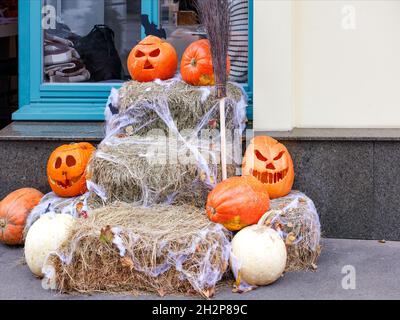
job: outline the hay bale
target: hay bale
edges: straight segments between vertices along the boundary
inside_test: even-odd
[[[173,126],[179,131],[196,128],[202,122],[202,128],[212,128],[219,123],[219,115],[218,100],[215,93],[215,89],[210,87],[194,87],[180,80],[174,79],[168,81],[143,83],[132,81],[126,82],[118,91],[117,97],[110,99],[114,108],[118,110],[118,114],[108,118],[107,132],[118,130],[120,134],[127,126],[134,134],[143,135],[154,129],[160,129],[166,132]],[[243,129],[247,120],[246,115],[247,100],[241,87],[230,82],[227,88],[226,111],[226,130]],[[164,104],[168,106],[167,110],[162,109]],[[167,116],[173,123],[166,121]],[[210,120],[213,124],[209,125]]]
[[[281,198],[271,200],[271,205],[270,210],[260,219],[259,223],[271,227],[279,232],[286,243],[288,256],[286,270],[287,272],[292,271],[304,270],[308,269],[315,270],[317,267],[316,263],[321,251],[320,238],[321,230],[319,218],[314,204],[312,200],[304,194],[298,191],[293,191],[288,195]]]
[[[89,189],[93,190],[90,202],[100,203],[92,198],[102,194],[104,204],[109,204],[116,201],[129,202],[129,203],[138,202],[145,205],[160,203],[188,204],[204,208],[207,196],[216,181],[220,181],[220,171],[218,166],[207,160],[218,159],[219,155],[219,149],[212,150],[200,149],[201,142],[192,146],[190,150],[186,144],[166,144],[164,140],[154,137],[126,137],[124,138],[111,138],[101,144],[93,156],[87,168],[87,175]],[[181,163],[174,155],[183,155],[193,155],[186,163]],[[232,164],[228,166],[229,177],[236,174],[236,166]],[[195,157],[195,152],[201,151],[204,156]],[[207,163],[202,163],[203,159]]]
[[[203,211],[189,206],[156,206],[151,208],[137,207],[128,204],[119,203],[90,212],[89,218],[76,220],[68,239],[57,252],[49,257],[45,265],[45,270],[53,270],[46,275],[44,281],[56,283],[56,288],[64,293],[78,292],[83,293],[105,292],[110,293],[133,292],[141,291],[163,295],[196,293],[208,298],[214,292],[216,283],[220,280],[227,269],[230,249],[231,233],[219,225],[211,222],[206,218]]]

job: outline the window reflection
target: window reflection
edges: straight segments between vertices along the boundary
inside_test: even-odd
[[[185,49],[193,42],[206,37],[204,28],[200,25],[199,16],[196,7],[196,0],[161,0],[160,4],[161,20],[162,28],[166,30],[167,39],[177,50],[179,57],[181,57]],[[231,67],[230,80],[245,83],[248,81],[248,27],[249,23],[248,10],[248,0],[231,0],[231,36],[229,50],[229,54],[231,61]]]
[[[141,39],[141,0],[44,0],[43,4],[54,7],[56,15],[56,21],[55,28],[45,28],[44,33],[43,53],[44,57],[44,82],[72,83],[83,82],[118,82],[130,79],[126,66],[127,57],[131,49]]]

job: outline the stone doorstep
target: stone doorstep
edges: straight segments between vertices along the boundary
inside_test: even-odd
[[[287,146],[293,157],[296,175],[294,188],[305,192],[315,203],[320,216],[324,236],[338,238],[400,240],[400,225],[398,217],[400,209],[400,165],[400,129],[295,129],[289,132],[256,132],[257,135],[268,134],[278,139]],[[76,141],[87,141],[97,144],[103,137],[103,122],[15,122],[0,132],[0,178],[2,182],[0,193],[0,199],[13,190],[28,186],[36,187],[44,192],[49,191],[46,176],[46,162],[51,151],[61,144]]]
[[[85,122],[81,121],[71,122],[51,122],[45,121],[41,122],[35,121],[17,121],[12,123],[0,131],[0,141],[9,140],[23,140],[34,141],[38,140],[59,141],[96,141],[100,142],[104,136],[104,122]],[[279,140],[286,141],[364,141],[400,141],[400,129],[392,128],[377,129],[347,128],[296,128],[291,131],[257,131],[255,135],[269,135]]]
[[[36,122],[21,121],[19,122],[14,122],[9,125],[0,131],[0,141],[69,141],[74,142],[79,141],[100,142],[104,135],[104,122]]]

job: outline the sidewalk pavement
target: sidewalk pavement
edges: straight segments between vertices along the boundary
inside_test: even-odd
[[[214,299],[238,299],[242,300],[253,299],[269,300],[278,299],[400,299],[400,242],[391,242],[381,243],[377,241],[355,240],[323,239],[323,251],[318,263],[318,270],[314,272],[302,272],[288,273],[272,285],[259,288],[245,294],[233,294],[229,286],[225,286],[219,289]],[[95,299],[185,299],[188,297],[172,296],[161,298],[150,295],[137,296],[129,295],[106,295],[98,294],[89,296],[63,295],[42,289],[40,280],[36,279],[30,272],[27,266],[22,263],[23,249],[8,247],[0,244],[0,299],[55,299],[59,300],[78,299],[82,300]],[[344,289],[342,285],[352,283],[345,280],[351,276],[347,273],[354,268],[355,272],[355,289]]]

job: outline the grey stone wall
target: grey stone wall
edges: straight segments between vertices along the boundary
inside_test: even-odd
[[[400,240],[400,142],[394,141],[320,141],[312,140],[308,141],[280,140],[287,146],[293,157],[296,175],[294,188],[303,191],[314,200],[321,220],[323,235],[327,237],[344,238]]]
[[[293,157],[296,175],[294,188],[303,191],[314,200],[321,219],[322,231],[325,237],[343,238],[400,240],[400,129],[297,129],[286,133],[279,132],[257,133],[258,134],[268,134],[278,139],[287,146]],[[46,164],[51,151],[61,144],[79,141],[87,141],[97,144],[103,136],[103,123],[29,123],[19,122],[10,126],[0,132],[0,199],[15,189],[26,187],[33,187],[45,192],[49,191],[46,175]]]
[[[12,191],[25,187],[32,187],[37,189],[44,193],[50,192],[50,188],[47,182],[46,171],[46,166],[48,158],[53,150],[60,145],[72,142],[70,141],[0,141],[0,182],[0,199]]]

